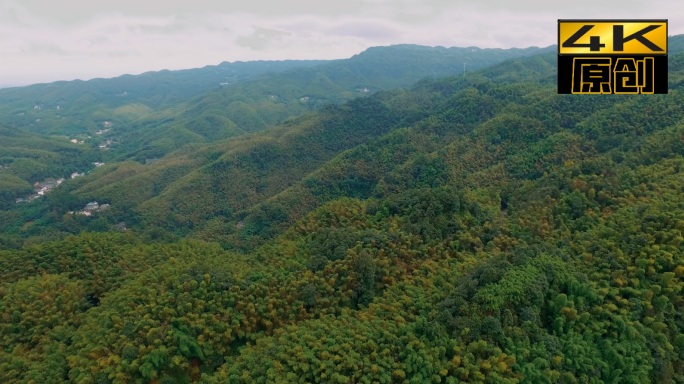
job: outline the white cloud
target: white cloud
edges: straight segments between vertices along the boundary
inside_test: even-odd
[[[253,33],[247,36],[238,35],[235,41],[235,45],[242,47],[249,48],[256,51],[261,51],[276,43],[280,43],[283,36],[291,36],[293,33],[272,29],[255,27]]]
[[[24,0],[20,3],[0,0],[0,84],[23,84],[80,78],[107,77],[153,70],[191,68],[228,61],[303,59],[332,59],[349,57],[371,46],[407,43],[448,46],[511,47],[546,46],[555,43],[557,18],[670,18],[670,34],[683,33],[684,12],[674,1],[658,0],[648,3],[618,0],[598,3],[594,0],[580,0],[570,3],[552,3],[545,0],[516,1],[480,0],[476,2],[437,0],[371,0],[324,2],[310,0],[280,1],[254,0],[250,1],[168,0],[164,2],[123,0],[115,2]]]

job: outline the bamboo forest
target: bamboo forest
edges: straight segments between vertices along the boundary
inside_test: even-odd
[[[626,383],[684,383],[684,53],[683,35],[670,37],[668,95],[558,95],[555,49],[483,50],[464,77],[460,60],[473,52],[414,46],[375,47],[349,60],[292,62],[265,68],[243,64],[229,84],[216,88],[208,71],[54,85],[1,89],[0,98],[0,383],[162,384],[187,383]],[[16,112],[40,96],[43,114],[41,123],[56,120],[49,133],[27,123]],[[109,97],[135,81],[165,84],[127,101]],[[21,201],[48,178],[66,180],[31,201]],[[65,105],[59,118],[47,110],[58,103]],[[408,58],[390,70],[381,70],[399,57]],[[189,87],[180,76],[196,80]]]

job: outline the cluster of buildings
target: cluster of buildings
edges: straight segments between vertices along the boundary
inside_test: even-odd
[[[104,128],[96,132],[97,135],[101,135],[107,132],[111,129],[112,125],[113,124],[109,121],[105,121],[103,124]],[[111,144],[115,144],[117,143],[110,139],[107,139],[106,142],[107,143],[99,144],[99,148],[102,149],[108,149],[108,148]]]
[[[46,192],[55,187],[61,184],[65,180],[64,178],[60,178],[60,179],[53,181],[37,182],[33,185],[36,189],[38,195],[42,196]]]
[[[107,132],[111,129],[112,125],[112,123],[108,121],[105,121],[103,124],[104,128],[95,133],[101,135]]]
[[[108,147],[112,144],[117,144],[117,143],[110,139],[107,139],[106,143],[100,144],[99,143],[99,148],[102,149],[108,149]]]
[[[60,179],[52,181],[36,182],[34,186],[36,193],[26,198],[17,198],[16,201],[17,204],[26,202],[30,202],[35,199],[43,195],[54,187],[58,186],[66,180],[64,178],[60,178]],[[75,178],[84,176],[87,174],[84,172],[79,173],[75,172],[70,175],[70,179],[75,179]],[[97,162],[93,164],[97,167],[105,165],[106,164]],[[105,209],[109,205],[104,205]],[[0,170],[2,167],[0,165]]]
[[[43,195],[66,180],[62,178],[57,180],[52,181],[36,182],[34,186],[36,193],[26,198],[16,198],[16,204],[29,202]],[[98,205],[98,202],[89,203],[83,211],[78,213],[90,216],[91,212],[103,210],[108,208],[109,204]],[[112,123],[108,121],[104,121],[104,129],[97,132],[97,134],[102,134],[108,131],[111,127]],[[85,176],[85,173],[74,172],[70,175],[70,179],[76,179],[74,178]],[[106,149],[108,145],[115,144],[111,139],[107,139],[106,144],[101,144],[99,148]],[[69,141],[74,144],[83,144],[85,140],[79,140],[75,138]],[[103,162],[94,162],[95,167],[100,167],[106,164]],[[40,109],[43,107],[37,106],[33,109]],[[4,167],[0,166],[0,170]],[[89,135],[88,138],[92,138]]]
[[[110,206],[110,204],[98,204],[98,202],[91,202],[86,205],[82,211],[75,212],[73,211],[67,212],[70,214],[74,214],[86,216],[90,216],[95,212],[102,211],[108,209]]]
[[[21,203],[30,202],[39,197],[43,195],[50,190],[58,186],[65,181],[64,177],[56,180],[51,180],[40,182],[36,182],[34,185],[35,190],[35,194],[32,195],[26,198],[17,198],[16,201],[17,204]],[[75,179],[75,178],[84,176],[87,174],[84,172],[75,172],[70,175],[70,179]],[[97,167],[105,165],[105,163],[97,162],[93,164]],[[108,206],[106,203],[104,207],[105,210]],[[0,170],[4,167],[0,166]]]
[[[26,198],[17,198],[16,201],[17,204],[31,201],[43,195],[50,190],[66,180],[62,178],[57,180],[52,181],[36,182],[34,186],[36,193]]]

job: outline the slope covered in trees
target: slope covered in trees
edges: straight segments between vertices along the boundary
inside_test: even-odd
[[[109,212],[138,219],[137,229],[123,233],[87,233],[53,242],[0,252],[0,379],[5,382],[162,383],[414,382],[455,383],[676,383],[684,380],[684,324],[681,319],[684,264],[684,176],[684,95],[682,88],[684,55],[670,57],[670,94],[648,96],[556,95],[554,57],[550,55],[508,62],[465,77],[423,81],[410,89],[378,94],[297,119],[268,132],[211,146],[190,146],[143,171],[128,163],[99,169],[94,176],[70,184],[50,208],[57,212],[72,199],[103,189],[105,178],[160,186],[160,196],[142,200],[128,212]],[[169,178],[178,180],[163,188],[163,169],[182,158],[203,166]],[[177,241],[158,234],[164,229],[197,238]],[[215,190],[192,189],[208,173]],[[241,198],[236,192],[256,188]]]
[[[185,144],[195,142],[212,142],[264,129],[290,116],[300,115],[324,103],[344,100],[380,89],[407,85],[424,76],[441,76],[455,71],[457,61],[468,61],[474,68],[490,65],[512,57],[528,55],[541,51],[537,48],[502,50],[481,50],[474,48],[435,48],[416,46],[376,47],[347,60],[338,60],[324,66],[325,61],[265,61],[228,63],[192,70],[152,72],[135,76],[127,75],[112,79],[63,82],[0,90],[0,120],[2,137],[7,137],[11,131],[15,139],[3,141],[0,165],[6,167],[13,162],[13,170],[2,174],[1,208],[7,209],[16,198],[25,197],[31,192],[30,184],[48,177],[57,178],[89,170],[95,161],[113,162],[130,157],[141,163],[155,161],[164,154]],[[301,102],[299,93],[311,91],[317,96],[306,102]],[[199,94],[203,95],[189,104],[183,101]],[[35,153],[38,148],[58,153]],[[245,85],[240,83],[256,78],[260,78]],[[148,150],[137,151],[148,144]],[[66,160],[61,154],[68,153]]]
[[[380,90],[409,85],[421,78],[442,76],[459,72],[461,63],[466,62],[473,69],[495,64],[509,58],[527,56],[552,49],[529,48],[525,49],[434,48],[421,46],[402,45],[372,48],[349,59],[332,61],[269,61],[225,63],[193,70],[152,72],[135,76],[127,75],[112,79],[63,82],[0,90],[0,122],[6,131],[32,138],[38,144],[10,142],[0,145],[13,147],[12,153],[1,153],[5,165],[19,158],[12,168],[21,171],[4,173],[0,194],[2,209],[8,208],[15,198],[24,197],[31,191],[28,184],[49,177],[59,178],[90,169],[95,161],[111,163],[129,159],[142,164],[155,161],[164,155],[189,143],[210,143],[266,129],[278,124],[289,117],[301,115],[329,103],[338,103]],[[60,154],[23,153],[37,147],[70,154],[65,160]],[[137,168],[134,163],[123,163],[125,169]]]
[[[423,78],[461,74],[463,63],[467,63],[469,71],[496,64],[506,60],[551,51],[555,48],[497,49],[428,47],[413,45],[399,45],[386,47],[373,47],[349,59],[337,60],[311,67],[304,67],[276,73],[270,73],[252,80],[241,82],[215,89],[192,100],[152,114],[132,123],[112,129],[107,135],[120,139],[123,144],[114,148],[112,154],[142,162],[148,158],[158,158],[187,143],[200,142],[211,142],[272,127],[291,117],[298,116],[331,103],[337,104],[382,90],[408,86]]]
[[[10,209],[15,202],[15,198],[24,198],[32,194],[34,190],[32,184],[36,182],[67,177],[74,172],[82,173],[94,167],[92,163],[101,160],[101,154],[96,149],[89,146],[79,146],[69,142],[67,138],[61,137],[49,137],[0,126],[0,211]]]
[[[340,107],[332,106],[318,113],[304,116],[262,133],[234,139],[210,146],[189,146],[151,165],[144,166],[134,162],[117,163],[100,168],[92,176],[66,184],[53,199],[54,204],[42,209],[54,212],[53,218],[60,223],[44,229],[48,233],[62,232],[81,218],[63,216],[65,212],[82,207],[89,199],[110,203],[116,208],[101,216],[110,217],[110,225],[124,220],[130,224],[139,223],[146,228],[157,227],[185,236],[189,230],[214,219],[232,218],[233,213],[244,210],[284,190],[343,151],[364,143],[369,140],[428,116],[444,102],[444,96],[427,88],[417,88],[412,91],[392,91],[357,100]],[[40,236],[42,224],[37,222],[32,229],[31,236]],[[14,224],[5,224],[14,227],[16,232],[25,223],[21,215]],[[551,68],[548,57],[539,64],[547,70]],[[525,70],[519,76],[536,76],[537,72]],[[495,77],[507,81],[497,73],[491,73]],[[463,79],[453,78],[457,83]]]
[[[317,205],[335,196],[367,196],[379,178],[407,157],[402,153],[411,147],[402,142],[392,144],[393,140],[406,140],[404,128],[421,119],[423,125],[436,119],[457,119],[463,127],[457,132],[447,130],[438,135],[441,144],[447,143],[473,128],[474,124],[488,118],[512,101],[469,92],[455,92],[481,82],[509,84],[525,80],[541,81],[550,87],[555,81],[553,57],[549,55],[522,61],[514,61],[472,74],[464,80],[458,77],[433,82],[425,82],[405,91],[384,92],[289,122],[275,129],[209,146],[191,145],[148,166],[127,162],[105,166],[84,180],[73,182],[50,201],[49,207],[37,207],[28,213],[30,220],[25,214],[12,214],[3,231],[35,239],[56,238],[85,229],[102,229],[122,221],[160,234],[191,235],[199,238],[221,241],[226,247],[249,248],[250,238],[258,243],[264,235],[272,236]],[[110,203],[116,208],[102,215],[98,221],[62,215],[68,211],[81,208],[91,200]],[[339,159],[326,163],[342,152],[397,128],[399,133],[385,137],[371,147],[363,146],[341,157],[356,155],[367,158],[349,160],[354,164],[341,164]],[[681,59],[671,59],[671,88],[676,89],[681,81]],[[20,229],[29,220],[34,222],[30,231]],[[330,192],[321,184],[335,183]],[[340,172],[349,172],[348,176],[340,179]],[[419,152],[434,147],[420,147]],[[579,118],[580,112],[569,123]]]
[[[225,62],[215,66],[187,70],[150,72],[139,75],[126,75],[110,79],[95,79],[87,81],[66,81],[0,90],[0,121],[11,128],[20,128],[42,134],[75,135],[88,135],[105,128],[103,124],[107,120],[115,126],[134,120],[156,109],[167,107],[217,87],[222,83],[231,84],[260,76],[266,73],[283,71],[299,67],[313,66],[326,62],[319,60],[287,61]]]
[[[326,62],[321,60],[291,61],[265,61],[226,63],[192,70],[151,72],[135,76],[127,75],[111,79],[98,79],[83,81],[60,82],[0,90],[0,167],[0,209],[7,209],[16,198],[28,196],[33,190],[30,184],[49,178],[67,177],[74,172],[84,172],[93,168],[92,163],[109,157],[107,152],[97,147],[109,139],[102,136],[102,132],[138,119],[158,109],[171,106],[224,84],[233,84],[265,74],[301,67],[313,66]]]

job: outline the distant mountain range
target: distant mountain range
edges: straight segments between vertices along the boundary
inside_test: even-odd
[[[0,90],[0,122],[12,127],[25,129],[36,133],[70,135],[92,133],[102,128],[103,122],[109,120],[119,124],[134,120],[155,109],[169,106],[222,84],[230,84],[257,77],[266,73],[282,71],[294,68],[312,66],[326,62],[317,60],[303,61],[260,61],[227,63],[195,69],[172,71],[166,70],[135,75],[126,75],[110,79],[95,79],[87,81],[62,81]],[[35,124],[39,117],[44,124]]]
[[[411,45],[371,48],[349,59],[329,61],[299,61],[228,63],[191,70],[150,72],[142,75],[84,81],[61,82],[0,90],[0,179],[4,180],[0,193],[3,206],[10,207],[15,199],[31,192],[31,184],[49,177],[59,178],[94,169],[93,162],[103,162],[108,165],[86,180],[87,185],[73,189],[75,196],[123,201],[128,190],[141,190],[130,203],[132,208],[160,194],[173,199],[172,189],[200,176],[204,169],[218,159],[235,155],[237,160],[247,151],[264,151],[272,145],[274,151],[300,135],[302,140],[324,126],[342,124],[341,119],[347,112],[326,106],[339,105],[356,98],[362,100],[381,91],[409,86],[422,79],[456,75],[462,77],[463,62],[467,63],[466,79],[479,69],[512,59],[529,57],[546,53],[544,68],[555,63],[552,59],[556,47],[517,49],[437,48]],[[325,145],[325,156],[310,159],[312,167],[375,129],[390,129],[386,125],[407,124],[413,120],[403,117],[396,121],[382,123],[383,127],[363,129],[350,138],[343,136]],[[254,187],[254,197],[238,193],[243,205],[226,208],[230,211],[241,210],[280,190],[264,185]],[[480,72],[491,73],[492,78],[519,81],[520,72],[509,69],[517,60]],[[680,61],[672,61],[670,67],[671,89],[681,83]],[[670,37],[671,54],[684,50],[684,36]],[[398,116],[411,111],[412,105],[425,102],[416,100],[406,103],[406,111],[397,110]],[[243,174],[261,174],[262,184],[268,179],[262,171],[244,170]],[[413,93],[414,97],[429,97],[423,93]],[[362,127],[372,120],[358,122]],[[309,168],[296,166],[306,173]],[[239,182],[228,186],[238,188]]]
[[[301,115],[329,104],[339,104],[357,97],[365,96],[383,90],[408,86],[423,78],[434,78],[463,73],[463,62],[468,63],[467,70],[475,70],[513,58],[524,57],[553,50],[553,48],[497,49],[427,47],[412,45],[371,48],[349,59],[333,61],[310,67],[302,67],[280,72],[272,72],[256,78],[212,89],[201,95],[165,109],[158,110],[136,121],[118,126],[108,133],[111,137],[120,138],[123,144],[113,150],[119,160],[131,157],[141,162],[146,158],[157,158],[190,142],[211,142],[246,133],[259,131],[276,125],[288,118]]]

